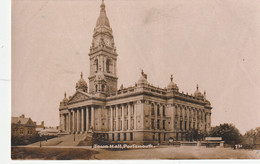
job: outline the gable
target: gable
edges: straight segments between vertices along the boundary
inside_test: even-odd
[[[68,104],[70,104],[82,101],[90,99],[90,98],[91,97],[86,94],[81,92],[77,92],[69,99]]]

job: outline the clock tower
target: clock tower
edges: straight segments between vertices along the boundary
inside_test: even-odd
[[[113,36],[111,28],[106,13],[104,1],[102,0],[102,4],[100,6],[100,14],[98,18],[96,23],[96,27],[94,28],[94,32],[89,54],[90,61],[89,92],[94,94],[97,93],[109,94],[117,92],[117,82],[118,78],[116,74],[116,63],[118,54],[117,54]]]

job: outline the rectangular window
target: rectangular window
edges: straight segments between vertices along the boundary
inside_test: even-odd
[[[185,121],[185,126],[184,127],[186,131],[187,129],[187,121]]]
[[[195,129],[195,122],[193,122],[193,129]]]
[[[154,126],[154,119],[152,119],[151,122],[151,129],[152,129],[156,128]]]
[[[114,141],[114,134],[112,134],[112,141]]]
[[[109,134],[107,134],[107,141],[109,141]]]
[[[182,130],[182,121],[180,121],[180,130]]]
[[[165,129],[165,120],[163,120],[163,129]]]
[[[155,134],[154,132],[152,138],[154,142],[155,139]]]
[[[120,122],[120,129],[123,130],[122,123],[122,119]]]
[[[160,120],[157,120],[157,129],[160,129]]]
[[[126,141],[127,137],[126,133],[124,133],[124,141]]]
[[[179,140],[178,133],[176,133],[176,140],[178,141]]]
[[[127,121],[127,127],[128,131],[129,129],[128,126],[129,128],[128,123],[128,119]]]
[[[133,141],[133,133],[130,133],[130,140]]]
[[[166,141],[166,133],[164,133],[164,141]]]
[[[118,141],[120,141],[120,133],[118,133]]]

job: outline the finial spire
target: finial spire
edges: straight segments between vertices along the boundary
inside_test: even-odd
[[[80,78],[83,78],[83,74],[82,71],[80,76],[82,77]]]
[[[170,79],[172,83],[173,81],[173,75],[171,73],[171,78]]]
[[[102,4],[100,5],[101,9],[102,10],[106,9],[105,8],[104,0],[102,0]]]
[[[196,89],[197,87],[197,91],[199,89],[199,85],[197,83]]]
[[[66,93],[65,91],[64,96],[66,99]]]

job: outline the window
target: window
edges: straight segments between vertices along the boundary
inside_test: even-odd
[[[122,119],[120,122],[120,129],[123,130],[122,123]]]
[[[118,133],[118,141],[120,141],[120,133]]]
[[[128,119],[127,121],[127,128],[129,131],[129,127],[128,129],[129,126],[128,123]]]
[[[157,115],[160,116],[160,107],[158,103],[157,108]]]
[[[152,104],[151,107],[151,115],[154,115],[155,113],[154,108],[154,104]]]
[[[195,122],[193,122],[193,129],[195,129]]]
[[[188,130],[192,129],[191,128],[191,122],[189,122],[189,125]]]
[[[164,133],[164,141],[166,141],[166,133]]]
[[[23,135],[23,129],[20,129],[20,134]]]
[[[160,120],[157,120],[157,129],[160,129]]]
[[[133,141],[133,133],[130,133],[130,140]]]
[[[178,133],[176,133],[176,140],[178,141],[179,140]]]
[[[106,70],[109,74],[110,72],[110,62],[109,58],[106,62]]]
[[[197,123],[197,129],[199,129],[199,123]]]
[[[128,104],[126,107],[127,114],[128,116]]]
[[[154,126],[154,119],[151,119],[151,129],[152,129],[156,128]]]
[[[109,134],[107,134],[107,141],[109,141]]]
[[[124,141],[126,141],[127,135],[126,137],[126,133],[124,133]]]
[[[98,72],[98,62],[97,58],[94,62],[95,68],[95,72]]]
[[[187,121],[185,121],[185,126],[184,127],[186,131],[187,129]]]
[[[154,142],[155,138],[155,133],[153,133],[152,139]]]
[[[163,106],[163,116],[167,115],[165,113],[165,106]]]
[[[95,87],[97,93],[98,89],[98,86],[97,85]]]
[[[105,88],[104,84],[103,86],[102,84],[102,92],[104,92]]]
[[[180,121],[180,130],[182,130],[182,121]]]
[[[163,129],[165,129],[165,120],[163,120]]]
[[[114,141],[114,134],[112,134],[112,141]]]

